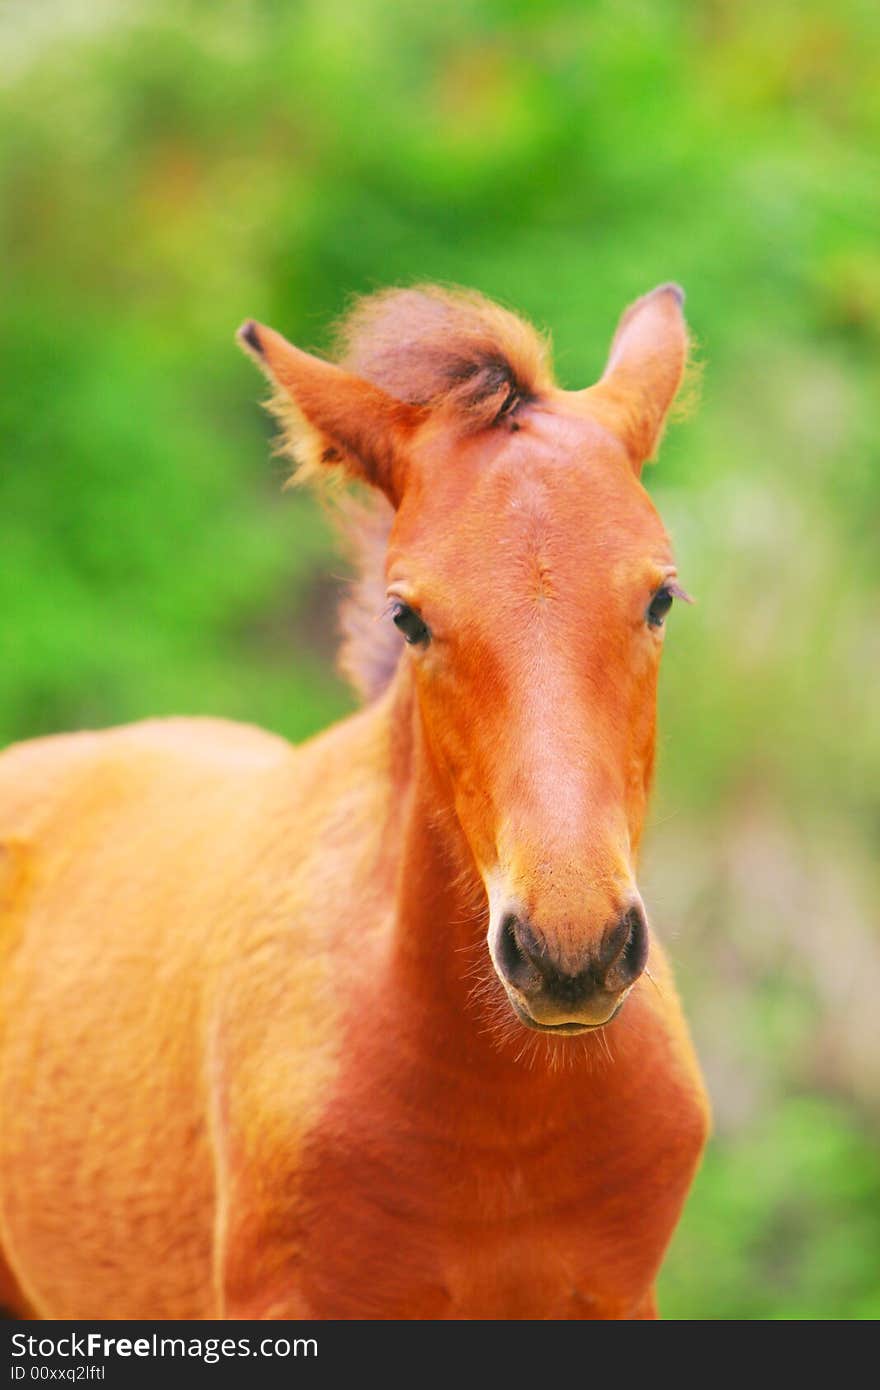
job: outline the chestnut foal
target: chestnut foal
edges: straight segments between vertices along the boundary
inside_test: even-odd
[[[664,284],[626,310],[598,385],[571,393],[554,386],[543,342],[524,322],[475,295],[424,288],[373,295],[348,316],[339,365],[310,356],[255,322],[241,329],[241,341],[271,380],[289,444],[305,474],[336,467],[371,487],[375,500],[357,519],[364,576],[346,611],[343,663],[365,698],[362,710],[298,748],[255,728],[208,719],[176,719],[21,743],[0,757],[0,1300],[19,1314],[51,1318],[639,1319],[656,1316],[653,1284],[700,1157],[708,1123],[705,1094],[665,958],[649,927],[634,870],[654,762],[656,685],[667,612],[680,590],[668,538],[638,474],[655,449],[685,366],[687,339],[678,287]]]

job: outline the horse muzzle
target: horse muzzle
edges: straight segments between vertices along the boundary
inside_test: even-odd
[[[621,916],[604,929],[595,947],[585,949],[573,960],[570,950],[564,956],[525,916],[509,910],[490,926],[488,940],[492,962],[505,988],[514,1011],[522,1024],[540,1031],[569,1035],[607,1024],[614,1018],[647,963],[649,944],[648,926],[640,902],[633,902]]]

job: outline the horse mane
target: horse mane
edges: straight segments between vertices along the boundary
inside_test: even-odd
[[[488,427],[551,384],[548,341],[519,317],[472,291],[423,285],[410,288],[385,290],[356,301],[338,325],[334,337],[334,360],[404,402],[443,410],[451,428],[467,434]],[[375,698],[391,681],[404,645],[400,634],[385,614],[384,560],[394,512],[382,495],[372,493],[361,501],[346,495],[337,508],[336,519],[344,546],[356,566],[356,574],[339,608],[341,639],[337,666],[364,701]]]

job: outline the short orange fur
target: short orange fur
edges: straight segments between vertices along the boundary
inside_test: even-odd
[[[216,720],[170,720],[22,743],[0,756],[0,1300],[15,1313],[48,1318],[640,1318],[656,1316],[654,1281],[697,1165],[707,1129],[706,1097],[668,968],[658,941],[612,1023],[556,1038],[523,1026],[488,952],[500,901],[518,903],[558,970],[576,972],[600,950],[604,925],[630,901],[653,764],[660,634],[643,621],[649,597],[673,570],[669,541],[637,474],[655,447],[685,365],[681,292],[664,285],[624,315],[603,380],[585,392],[563,392],[551,382],[544,344],[523,323],[477,297],[422,288],[368,299],[349,320],[341,367],[302,353],[257,324],[242,337],[273,383],[292,446],[313,470],[337,463],[377,490],[376,536],[388,547],[381,590],[370,573],[348,614],[345,664],[368,699],[361,711],[298,748],[257,729]],[[385,586],[424,617],[432,640],[407,650],[383,607]]]

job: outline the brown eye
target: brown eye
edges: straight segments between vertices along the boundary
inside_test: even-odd
[[[662,587],[654,594],[647,610],[646,618],[649,626],[656,628],[662,627],[666,616],[672,606],[673,595],[668,587]]]
[[[430,632],[427,626],[414,610],[400,601],[395,601],[392,611],[392,620],[403,635],[407,643],[411,645],[426,645],[430,640]]]

